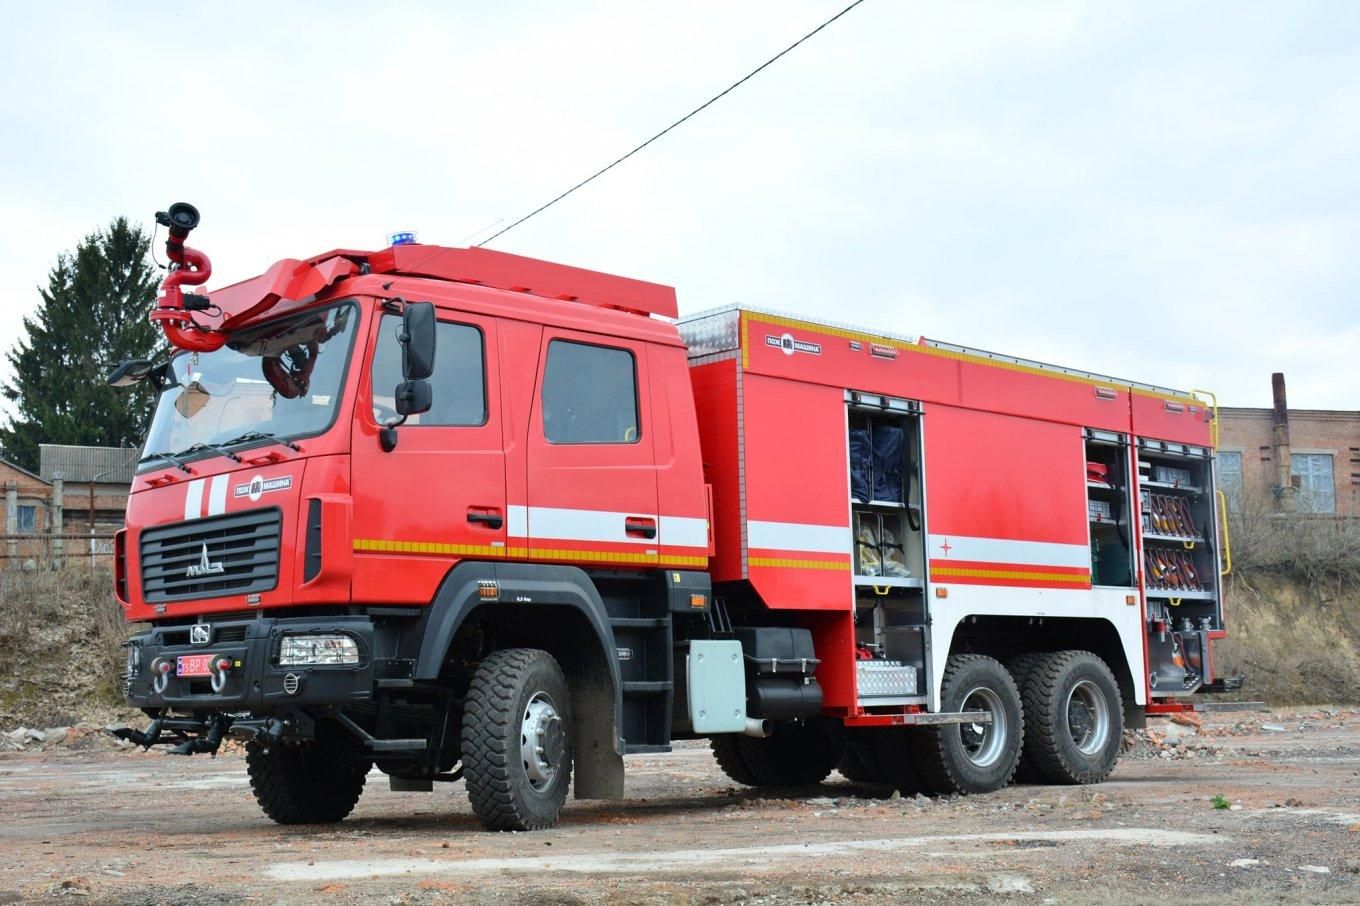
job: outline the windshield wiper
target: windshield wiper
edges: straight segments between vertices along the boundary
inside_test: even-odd
[[[166,452],[153,452],[142,457],[138,462],[139,465],[145,463],[158,459],[168,461],[183,471],[192,474],[192,470],[174,454]]]
[[[269,440],[299,452],[302,448],[290,440],[278,438],[275,434],[269,432],[249,431],[224,442],[224,446],[258,440]]]
[[[242,462],[241,457],[222,446],[217,444],[206,442],[198,442],[182,450],[177,452],[175,456],[184,456],[206,450],[211,450],[236,462]]]

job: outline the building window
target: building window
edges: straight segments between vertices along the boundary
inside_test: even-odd
[[[1295,501],[1296,512],[1305,513],[1335,513],[1335,493],[1333,479],[1333,457],[1329,454],[1310,454],[1296,453],[1291,455],[1291,475],[1297,479]]]
[[[632,353],[626,350],[555,340],[550,342],[543,384],[542,411],[545,437],[552,444],[581,444],[636,443],[639,438],[639,423],[636,367]]]
[[[36,514],[37,508],[33,505],[17,505],[17,532],[25,534],[32,534],[36,533]]]
[[[1216,454],[1216,463],[1218,487],[1224,494],[1229,508],[1240,512],[1242,508],[1242,453],[1231,451],[1221,451]]]

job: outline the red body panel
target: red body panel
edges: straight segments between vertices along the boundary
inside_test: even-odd
[[[931,541],[927,551],[932,577],[941,582],[1059,588],[1090,587],[1090,569],[1046,565],[1042,569],[1005,560],[967,561],[951,550],[949,536],[1082,545],[1088,544],[1084,458],[1080,431],[1073,426],[1004,414],[938,406],[926,407],[926,455]]]

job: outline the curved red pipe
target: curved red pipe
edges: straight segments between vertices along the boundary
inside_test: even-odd
[[[222,347],[226,343],[227,333],[217,330],[201,328],[195,325],[183,302],[183,287],[201,285],[208,280],[212,272],[210,259],[202,252],[185,246],[173,236],[166,243],[167,257],[178,266],[162,283],[163,293],[150,317],[153,322],[158,322],[170,343],[178,348],[195,352],[209,352]]]

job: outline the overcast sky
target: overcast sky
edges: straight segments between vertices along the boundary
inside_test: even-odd
[[[928,3],[870,0],[719,103],[600,180],[497,241],[494,248],[676,285],[682,313],[738,302],[944,340],[1170,386],[1215,389],[1225,405],[1269,405],[1269,372],[1285,371],[1294,408],[1360,408],[1360,3]],[[164,4],[0,2],[6,37],[0,78],[0,347],[13,344],[56,255],[120,213],[150,224],[152,212],[182,199],[204,213],[195,243],[213,257],[216,287],[257,273],[279,258],[307,256],[333,247],[380,248],[391,231],[414,228],[425,243],[467,244],[527,212],[669,123],[844,6],[850,0],[780,0],[776,2],[186,3],[170,16]]]

